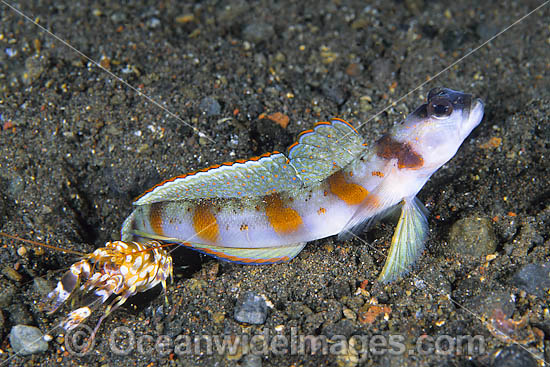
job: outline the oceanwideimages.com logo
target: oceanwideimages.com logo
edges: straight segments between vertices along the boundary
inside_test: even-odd
[[[333,335],[329,337],[322,335],[305,335],[297,333],[297,328],[290,328],[290,334],[265,328],[258,334],[204,334],[196,335],[182,334],[175,336],[161,335],[155,336],[148,334],[136,335],[133,330],[125,326],[119,326],[109,333],[108,346],[111,352],[118,355],[129,355],[133,353],[150,356],[155,355],[160,357],[174,355],[243,355],[247,354],[264,355],[355,355],[358,361],[365,360],[370,356],[387,354],[396,355],[466,355],[470,356],[485,354],[485,341],[483,335],[462,335],[458,336],[442,335],[434,336],[424,335],[413,340],[400,334],[379,335],[355,335],[348,337],[341,335]],[[82,356],[93,350],[95,340],[90,341],[87,337],[92,333],[88,326],[83,326],[65,335],[65,347],[69,353]]]

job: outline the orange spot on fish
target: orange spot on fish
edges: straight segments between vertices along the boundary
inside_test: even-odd
[[[163,222],[162,218],[163,210],[163,204],[161,203],[152,203],[151,206],[149,214],[149,218],[151,226],[155,234],[164,235],[163,226],[162,228]]]
[[[326,209],[322,207],[316,212],[320,215],[324,214],[326,213]]]
[[[273,194],[265,198],[267,205],[265,211],[267,217],[273,229],[279,234],[288,234],[296,231],[302,224],[302,219],[298,212],[291,208],[285,207],[279,195]]]
[[[356,205],[361,203],[366,198],[369,193],[365,188],[357,184],[347,182],[342,171],[339,171],[329,177],[328,180],[330,191],[340,199],[349,205]]]
[[[385,159],[398,159],[398,168],[401,169],[405,168],[412,169],[417,169],[423,167],[423,158],[417,153],[416,153],[408,143],[403,143],[395,140],[389,135],[385,135],[377,142],[376,151],[378,156]]]
[[[198,205],[195,209],[193,216],[193,227],[198,237],[204,240],[212,242],[216,242],[219,237],[219,230],[216,218],[210,209],[210,205],[208,203],[204,203]]]
[[[384,177],[384,173],[383,173],[379,171],[373,171],[371,172],[372,176]]]

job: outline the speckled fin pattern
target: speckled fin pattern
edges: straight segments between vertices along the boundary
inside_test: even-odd
[[[299,136],[298,141],[289,147],[288,154],[289,159],[299,173],[303,181],[307,183],[318,182],[323,180],[338,170],[344,167],[356,157],[360,152],[364,150],[364,140],[350,124],[343,120],[334,118],[329,122],[320,122],[316,124],[313,129],[302,132]]]
[[[169,179],[147,191],[135,201],[133,205],[143,205],[157,202],[216,198],[249,197],[267,195],[274,192],[282,192],[306,186],[324,179],[353,160],[364,149],[364,141],[351,125],[343,120],[334,119],[329,122],[317,123],[314,128],[301,133],[297,142],[289,147],[288,157],[278,152],[268,153],[258,157],[215,165],[205,169]]]

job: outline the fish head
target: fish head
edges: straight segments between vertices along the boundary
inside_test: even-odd
[[[484,113],[484,104],[480,99],[472,97],[472,95],[445,88],[434,88],[428,94],[427,101],[408,116],[398,134],[398,139],[409,144],[414,151],[421,156],[424,162],[423,166],[428,169],[437,169],[453,157],[464,140],[481,121]]]

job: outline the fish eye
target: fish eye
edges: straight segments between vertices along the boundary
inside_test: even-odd
[[[451,115],[453,111],[453,107],[451,103],[447,99],[443,98],[438,98],[436,97],[429,101],[427,108],[428,110],[428,114],[430,117],[434,117],[438,119],[442,119],[446,118]]]

